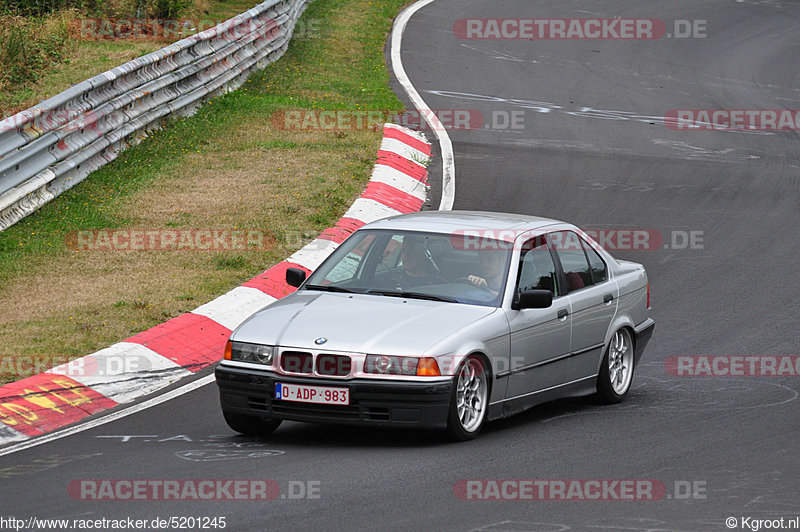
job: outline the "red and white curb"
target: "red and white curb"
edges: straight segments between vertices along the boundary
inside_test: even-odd
[[[152,393],[217,362],[221,359],[225,343],[232,330],[256,311],[295,290],[285,283],[285,270],[290,267],[312,271],[354,231],[365,224],[388,216],[419,211],[424,203],[428,189],[426,165],[431,155],[430,145],[423,135],[395,124],[384,124],[384,135],[370,181],[365,190],[337,223],[287,259],[214,300],[186,313],[102,350],[43,373],[0,387],[0,445],[23,440],[59,429],[94,414]]]

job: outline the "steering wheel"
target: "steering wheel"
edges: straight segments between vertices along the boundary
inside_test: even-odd
[[[433,273],[429,276],[416,278],[405,275],[399,272],[396,272],[392,277],[392,283],[396,289],[403,291],[416,288],[422,286],[441,284],[446,284],[448,281],[438,273]],[[409,285],[409,281],[417,278],[420,282],[413,282]]]
[[[461,276],[451,281],[451,283],[455,283],[466,284],[474,288],[486,291],[492,293],[496,292],[488,286],[488,284],[484,286],[480,286],[476,285],[469,281],[469,276]]]

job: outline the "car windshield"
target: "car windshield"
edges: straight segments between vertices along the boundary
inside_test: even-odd
[[[500,306],[507,278],[512,245],[507,242],[464,235],[382,230],[361,230],[351,236],[310,276],[304,287],[308,290],[363,293],[378,296],[394,296],[491,306]]]

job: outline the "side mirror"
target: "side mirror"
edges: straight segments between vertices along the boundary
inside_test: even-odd
[[[553,292],[549,290],[544,290],[539,289],[535,290],[527,290],[522,292],[519,296],[517,304],[514,308],[520,310],[530,308],[549,308],[552,304],[553,296]]]
[[[286,271],[286,281],[289,285],[294,287],[298,287],[305,281],[306,277],[306,273],[304,270],[296,268],[288,268]]]

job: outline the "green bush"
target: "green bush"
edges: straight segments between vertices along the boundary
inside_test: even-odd
[[[85,0],[4,0],[2,6],[3,14],[10,15],[16,15],[24,17],[41,17],[45,15],[59,10],[72,8],[83,9],[88,2]]]
[[[194,6],[194,0],[3,0],[0,4],[0,15],[12,15],[26,17],[40,17],[66,9],[73,9],[92,16],[137,17],[172,18],[182,15]]]
[[[0,17],[0,87],[6,83],[22,83],[35,81],[42,70],[63,59],[68,36],[68,16],[38,17],[7,17]]]
[[[147,7],[155,18],[172,18],[176,17],[192,6],[192,0],[149,0],[145,3],[151,5]]]
[[[22,84],[35,82],[42,72],[63,60],[69,38],[70,21],[85,16],[108,17],[165,18],[177,18],[185,15],[198,4],[202,5],[202,0],[0,0],[0,90],[6,90],[10,84]]]

